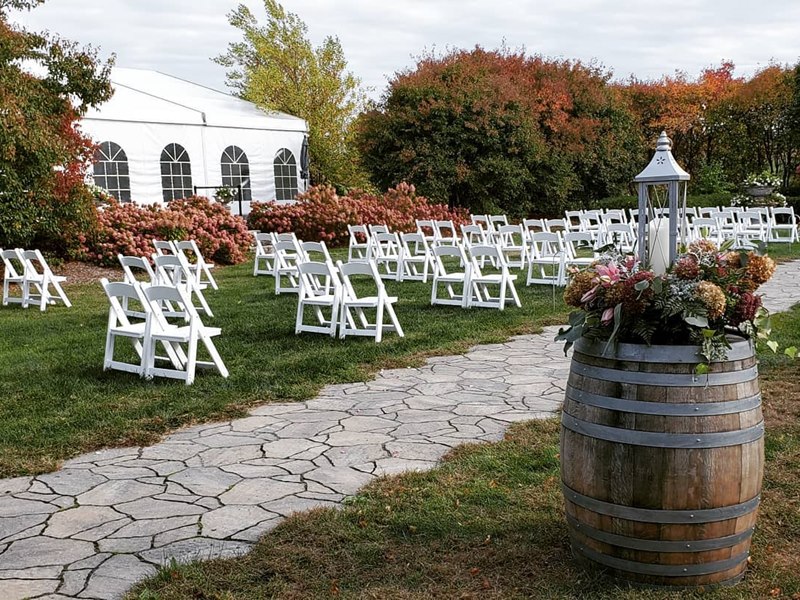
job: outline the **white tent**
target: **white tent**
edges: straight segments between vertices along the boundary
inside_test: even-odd
[[[251,103],[212,89],[151,70],[113,68],[111,79],[115,92],[111,100],[94,110],[90,110],[82,120],[82,130],[100,145],[94,165],[95,183],[107,189],[120,200],[141,203],[153,203],[197,193],[212,196],[218,187],[242,187],[243,213],[249,213],[249,199],[287,201],[306,187],[300,164],[303,142],[308,130],[305,120],[281,113],[266,113]],[[232,212],[240,212],[237,198],[231,205]]]

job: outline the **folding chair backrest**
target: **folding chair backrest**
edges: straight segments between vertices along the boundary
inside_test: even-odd
[[[365,225],[348,225],[348,233],[349,231],[351,245],[356,244],[363,244],[368,243],[370,237],[368,229]]]
[[[156,281],[156,276],[148,260],[142,257],[134,256],[125,256],[118,253],[118,259],[124,271],[124,281],[129,284],[143,280],[136,277],[137,273],[141,276],[143,271],[145,277],[143,281],[149,284],[154,284]]]
[[[7,279],[18,279],[23,277],[25,265],[21,249],[7,249],[0,251],[5,270],[5,275],[3,276]]]
[[[436,234],[436,229],[433,220],[416,220],[417,232],[422,234],[426,236],[426,239],[430,240],[433,239]]]
[[[501,245],[502,246],[513,246],[522,245],[524,242],[524,234],[522,225],[501,225],[496,229],[497,233],[496,237]]]
[[[463,240],[466,245],[484,244],[486,240],[486,235],[485,231],[481,226],[476,224],[470,225],[462,225],[460,226]]]
[[[624,210],[620,209],[611,209],[603,213],[601,217],[602,221],[607,224],[616,223],[627,223],[627,221]]]
[[[507,215],[489,215],[489,219],[491,223],[496,230],[501,226],[510,224],[508,223]]]
[[[337,261],[337,267],[341,276],[345,295],[351,298],[356,298],[358,295],[353,286],[351,278],[367,278],[372,279],[377,289],[379,294],[385,294],[385,287],[373,262],[352,262],[344,263]]]
[[[301,242],[300,246],[303,254],[303,258],[305,262],[311,261],[311,262],[330,262],[332,265],[332,260],[326,245],[324,242]],[[319,259],[320,257],[312,256],[317,254],[321,255],[321,261]]]
[[[389,233],[389,227],[384,224],[371,224],[367,226],[371,236],[375,236],[376,234]]]
[[[591,234],[586,232],[568,232],[563,235],[563,240],[566,252],[570,259],[574,259],[578,258],[581,251],[584,250],[594,250],[594,241]]]
[[[143,318],[151,309],[138,283],[122,282],[109,282],[107,278],[102,278],[101,284],[110,304],[109,321],[109,326],[127,326],[131,324],[130,317],[137,316]],[[132,308],[136,308],[136,312],[132,312]]]
[[[771,210],[772,220],[776,223],[780,222],[790,224],[794,224],[796,221],[796,217],[793,208],[789,207],[773,207]]]
[[[531,234],[531,245],[532,255],[536,258],[545,258],[556,257],[563,253],[563,246],[561,237],[558,233],[546,232],[539,232]]]
[[[469,251],[473,272],[481,277],[480,263],[485,263],[485,259],[489,259],[492,265],[502,269],[507,269],[507,266],[504,254],[499,249],[496,245],[477,245],[470,248]]]
[[[263,253],[267,252],[266,251],[266,246],[271,246],[273,238],[271,233],[256,233],[254,237],[255,237],[255,241],[257,250]]]
[[[400,236],[401,242],[406,256],[411,256],[430,255],[430,250],[425,237],[423,234],[417,232],[415,233],[401,233]]]
[[[378,232],[372,235],[372,256],[378,258],[397,257],[399,253],[401,243],[397,233]]]
[[[482,226],[486,232],[493,231],[493,227],[488,215],[472,215],[471,220],[473,224]]]
[[[545,220],[543,219],[525,219],[522,221],[522,225],[527,237],[530,233],[540,231],[546,231]]]
[[[452,220],[439,220],[434,222],[437,239],[440,242],[457,243],[458,239],[457,230]]]
[[[544,229],[549,232],[564,231],[568,231],[569,227],[567,221],[564,219],[559,218],[557,219],[546,219],[544,222]]]
[[[35,250],[21,250],[21,255],[25,266],[25,270],[29,270],[31,275],[53,275],[48,266],[40,251],[37,249]]]
[[[300,282],[299,289],[299,293],[302,298],[312,298],[324,293],[329,295],[337,291],[341,284],[336,270],[332,262],[321,262],[309,261],[298,264],[298,270]]]
[[[156,254],[160,256],[165,255],[174,255],[179,254],[174,241],[160,240],[151,240]]]
[[[188,271],[186,264],[182,258],[176,255],[161,255],[153,254],[153,259],[157,284],[163,286],[175,286],[182,285],[192,279],[191,275]]]
[[[180,323],[193,319],[199,320],[198,313],[184,291],[180,288],[168,285],[154,285],[143,289],[143,293],[153,314],[153,318],[158,321],[163,325],[169,321],[169,318],[177,318]],[[177,306],[177,310],[168,312],[162,311],[161,306],[167,303]]]
[[[437,246],[432,249],[434,258],[435,268],[436,272],[441,275],[445,275],[454,271],[447,268],[444,258],[458,259],[460,265],[467,265],[467,258],[463,248],[460,246]]]

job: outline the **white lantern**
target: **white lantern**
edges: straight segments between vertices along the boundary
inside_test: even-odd
[[[686,190],[690,175],[680,167],[673,157],[671,150],[672,143],[663,130],[658,139],[654,156],[647,166],[633,181],[638,184],[638,249],[640,261],[651,268],[657,274],[663,274],[676,260],[679,238],[679,220],[681,232],[685,232],[686,218]],[[685,235],[681,235],[680,242],[685,243]]]

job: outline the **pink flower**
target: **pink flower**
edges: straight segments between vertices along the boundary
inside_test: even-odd
[[[599,285],[594,287],[588,291],[582,296],[580,300],[581,304],[587,303],[591,301],[596,297]]]
[[[614,307],[609,307],[603,311],[601,318],[601,325],[607,325],[613,322],[614,318]]]
[[[609,287],[620,280],[620,271],[616,264],[610,263],[607,265],[599,264],[595,266],[595,272],[598,274],[600,283],[605,287]]]

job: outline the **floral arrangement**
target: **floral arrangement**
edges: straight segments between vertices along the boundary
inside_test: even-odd
[[[416,220],[452,220],[456,226],[470,222],[469,213],[464,209],[450,209],[445,205],[431,203],[427,198],[417,195],[414,186],[406,183],[401,183],[380,196],[357,190],[352,191],[346,196],[339,196],[333,187],[324,185],[315,186],[297,197],[297,202],[289,204],[264,203],[254,202],[251,206],[248,222],[251,229],[274,233],[295,232],[299,238],[308,241],[323,241],[330,246],[347,245],[349,238],[348,225],[375,224],[385,224],[393,231],[412,232],[416,230]]]
[[[742,184],[744,188],[761,187],[776,187],[780,185],[781,181],[780,177],[766,170],[758,174],[751,174],[744,180]]]
[[[759,251],[732,251],[724,246],[720,249],[712,241],[700,240],[689,245],[685,253],[681,254],[666,274],[658,276],[631,256],[612,252],[605,254],[588,268],[574,272],[564,294],[565,303],[578,309],[570,315],[570,326],[560,330],[557,338],[566,342],[565,351],[581,336],[613,342],[682,345],[699,345],[705,362],[698,365],[698,373],[707,369],[707,363],[724,359],[730,346],[727,334],[738,333],[746,337],[766,337],[769,333],[768,312],[762,306],[762,297],[755,293],[759,286],[770,279],[776,268],[773,260]],[[797,349],[791,348],[785,352],[792,357]],[[775,342],[767,342],[774,351],[778,348]]]
[[[736,194],[731,199],[731,206],[744,208],[759,207],[787,207],[787,201],[786,196],[778,192],[774,192],[764,196],[752,196],[745,194]]]

